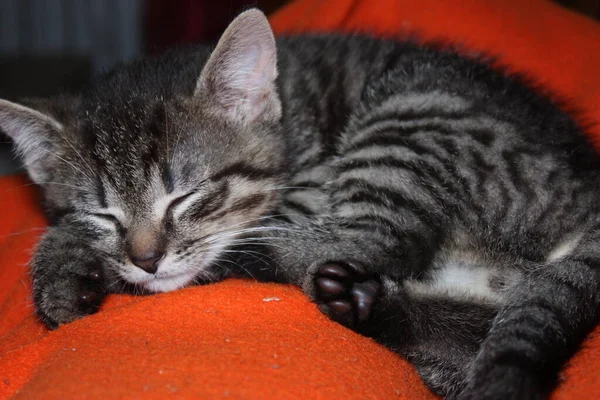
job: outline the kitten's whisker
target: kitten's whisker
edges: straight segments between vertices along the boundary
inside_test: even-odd
[[[0,239],[2,239],[13,236],[16,236],[29,233],[36,231],[44,231],[47,229],[44,227],[35,227],[37,228],[32,228],[25,230],[17,232],[15,232],[3,235],[0,235]]]
[[[76,172],[80,173],[81,174],[87,179],[90,184],[94,185],[95,181],[88,175],[79,168],[77,168],[74,164],[62,157],[57,154],[46,149],[41,148],[41,150],[46,152],[62,161],[69,166]]]
[[[235,235],[230,235],[224,238],[227,239],[227,244],[238,244],[252,242],[263,243],[263,244],[276,242],[277,240],[283,238],[275,237],[266,237],[263,239],[257,236],[245,237],[235,237]],[[222,238],[210,238],[202,243],[200,244],[212,244],[220,240]]]
[[[286,213],[282,213],[280,214],[270,215],[254,218],[247,220],[228,226],[228,230],[229,229],[242,225],[244,225],[249,224],[253,222],[262,221],[272,219],[283,216],[287,216],[291,214]]]
[[[257,240],[260,236],[254,236],[246,238],[242,238],[240,237],[236,238],[236,236],[240,236],[245,233],[256,232],[271,232],[276,230],[267,229],[263,229],[265,230],[247,231],[223,232],[216,234],[212,235],[204,240],[198,241],[201,244],[211,244],[221,240],[225,238],[229,240],[246,239]],[[292,233],[294,231],[288,230]]]
[[[166,145],[166,153],[168,156],[169,152],[169,134],[168,117],[168,113],[165,109],[165,127]],[[161,96],[161,101],[163,101],[163,108],[164,106],[164,102]]]
[[[222,268],[226,269],[229,274],[229,276],[232,276],[233,275],[231,269],[230,269],[220,263],[226,262],[230,264],[232,264],[238,267],[238,268],[242,268],[241,267],[237,261],[231,260],[223,258],[218,258],[216,259],[215,260],[215,265],[217,265],[221,268]]]
[[[106,288],[108,290],[112,289],[115,286],[120,283],[122,283],[122,286],[119,292],[123,292],[123,290],[125,287],[126,283],[120,280],[121,279],[116,279],[113,283],[109,284]]]
[[[274,243],[272,242],[274,241],[266,241],[262,242],[258,241],[254,241],[257,239],[251,239],[250,241],[238,242],[230,242],[231,247],[232,246],[249,245],[266,245],[270,247],[273,247],[281,249],[285,249],[285,246],[278,245]]]
[[[175,155],[179,152],[177,152],[180,141],[181,136],[182,136],[183,129],[179,128],[181,129],[177,129],[176,139],[175,144],[173,148],[172,155],[171,155],[169,163],[172,164],[175,157]]]
[[[263,236],[259,236],[255,237],[250,237],[246,238],[232,239],[231,242],[236,244],[239,243],[243,243],[256,241],[265,242],[277,240],[281,240],[283,238],[279,237],[273,236],[269,236],[261,237]]]
[[[239,236],[246,233],[253,232],[284,231],[294,232],[295,230],[289,228],[281,227],[255,227],[232,231],[224,231],[204,236],[194,241],[194,243],[203,243],[208,244],[220,240],[225,236],[229,238],[233,238],[235,236]]]
[[[61,134],[62,137],[76,154],[82,161],[87,167],[90,173],[94,174],[94,170],[86,161],[80,153],[75,147],[72,143],[72,142],[68,140],[67,136],[65,134]]]
[[[269,269],[271,265],[265,262],[261,257],[265,257],[272,261],[275,264],[279,264],[275,259],[265,254],[256,251],[248,250],[227,250],[224,252],[232,254],[249,254],[263,262]]]
[[[9,188],[4,191],[4,193],[9,193],[10,191],[14,191],[18,189],[33,186],[38,186],[44,184],[52,185],[65,186],[75,188],[85,193],[93,194],[93,193],[79,186],[58,182],[39,182],[39,184],[34,182],[30,182],[25,184]]]
[[[257,252],[247,251],[226,251],[226,253],[231,254],[237,254],[248,255],[258,260],[263,263],[266,267],[268,270],[271,266],[271,265],[263,259],[257,255],[255,254],[261,254]],[[250,274],[250,271],[239,263],[237,263],[239,267],[247,273]]]
[[[229,231],[237,235],[238,234],[246,233],[251,232],[278,231],[283,231],[294,232],[298,231],[298,228],[294,227],[272,226],[257,226],[259,227],[254,227],[246,228],[235,231]]]
[[[92,194],[94,193],[90,191],[85,189],[80,186],[74,185],[58,182],[41,182],[37,183],[33,183],[22,186],[39,185],[51,185],[64,186],[74,188],[79,190],[83,192]]]
[[[286,190],[322,190],[322,188],[318,187],[313,187],[293,186],[284,186],[282,187],[275,187],[267,189],[265,190],[269,191]]]
[[[230,262],[235,265],[248,274],[248,276],[252,278],[253,280],[258,281],[258,279],[246,268],[239,263],[232,261],[230,261]],[[224,261],[228,261],[230,260],[221,260]]]

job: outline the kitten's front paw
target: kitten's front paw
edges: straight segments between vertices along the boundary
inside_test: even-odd
[[[33,295],[37,313],[45,324],[52,329],[64,324],[93,313],[97,312],[106,295],[105,277],[101,265],[95,260],[86,257],[82,259],[72,258],[73,254],[62,254],[53,260],[48,260],[44,257],[38,257],[34,260],[33,277]],[[49,262],[54,264],[45,264],[45,259]]]
[[[336,321],[348,327],[356,329],[362,324],[368,321],[373,307],[379,297],[381,285],[377,277],[369,273],[362,267],[345,263],[327,263],[318,268],[313,278],[312,285],[312,296],[322,311]]]

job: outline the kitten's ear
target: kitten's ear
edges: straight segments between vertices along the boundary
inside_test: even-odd
[[[257,9],[251,9],[239,15],[227,28],[204,68],[198,80],[195,96],[200,96],[217,106],[218,110],[231,118],[247,122],[277,120],[281,117],[281,106],[276,86],[277,70],[277,59],[275,39],[265,15]]]
[[[0,130],[15,141],[16,151],[21,157],[31,178],[37,183],[43,182],[47,178],[55,152],[56,138],[63,129],[62,124],[48,114],[25,106],[0,99]],[[49,107],[45,100],[31,100],[32,105],[42,110]]]

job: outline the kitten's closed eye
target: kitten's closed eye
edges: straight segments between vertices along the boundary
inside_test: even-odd
[[[197,193],[196,191],[193,191],[178,197],[174,199],[169,203],[167,207],[166,212],[170,214],[187,199],[191,197],[193,195]]]
[[[165,209],[164,214],[167,218],[177,219],[184,213],[187,208],[198,199],[198,192],[199,191],[195,190],[182,195],[175,198],[170,201],[167,205]]]
[[[187,214],[191,213],[195,214],[198,208],[204,208],[214,203],[215,199],[219,199],[224,200],[228,192],[228,185],[222,182],[214,186],[205,187],[203,182],[199,185],[203,185],[203,189],[196,189],[180,196],[176,197],[169,202],[165,209],[164,214],[169,217],[175,219],[187,216]]]
[[[209,192],[199,197],[193,197],[187,204],[185,217],[192,221],[197,221],[206,217],[221,207],[226,200],[229,194],[229,186],[226,184],[222,184],[217,188],[215,188]]]
[[[96,220],[102,224],[100,225],[106,226],[110,228],[115,228],[120,231],[125,231],[125,227],[121,220],[115,215],[110,213],[92,213],[91,216]]]

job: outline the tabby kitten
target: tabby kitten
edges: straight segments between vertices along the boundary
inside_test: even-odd
[[[82,94],[20,105],[0,100],[0,129],[12,137],[32,179],[43,188],[50,225],[32,261],[34,299],[39,316],[52,328],[96,311],[106,293],[127,290],[160,292],[240,274],[301,285],[325,313],[335,320],[378,341],[411,360],[432,390],[455,399],[530,399],[546,397],[554,386],[560,369],[598,322],[600,307],[600,161],[579,127],[553,103],[526,88],[517,77],[492,71],[485,63],[409,43],[378,40],[361,36],[322,35],[281,38],[276,43],[264,14],[252,9],[240,15],[227,29],[214,52],[202,47],[172,51],[158,58],[139,60],[107,74]]]

